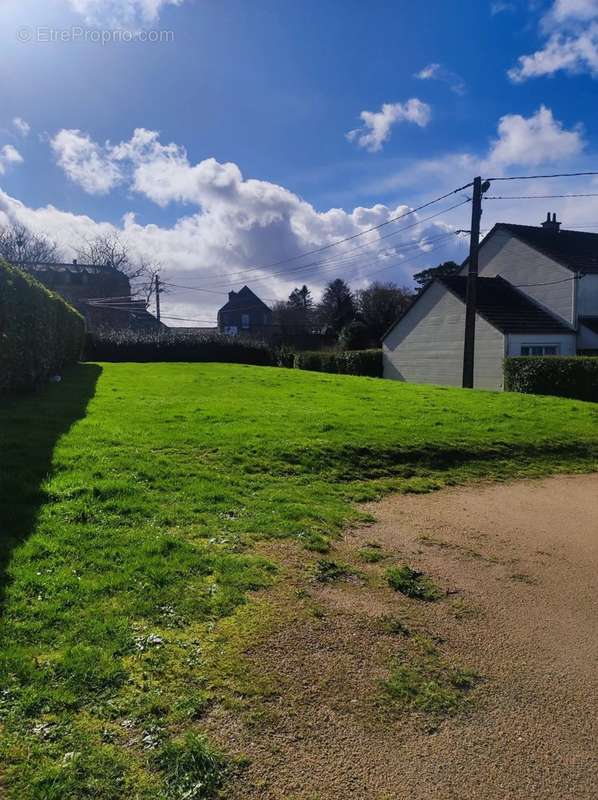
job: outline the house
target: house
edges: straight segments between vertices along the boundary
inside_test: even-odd
[[[229,291],[228,301],[218,312],[217,318],[219,332],[224,334],[231,335],[243,334],[267,338],[272,332],[272,311],[249,287],[245,286],[239,292]]]
[[[101,328],[109,328],[113,329],[154,327],[158,325],[156,318],[148,312],[145,301],[132,299],[130,279],[121,271],[110,265],[92,265],[80,264],[75,260],[71,263],[22,263],[17,266],[31,274],[49,289],[61,295],[84,316],[88,330],[92,331]]]
[[[475,347],[474,384],[477,388],[503,389],[503,360],[505,356],[548,355],[574,355],[598,350],[598,234],[562,229],[554,214],[538,227],[506,223],[497,223],[480,244]],[[460,386],[462,381],[466,288],[468,265],[467,259],[458,274],[435,280],[426,287],[383,339],[384,377],[392,379],[421,383]]]

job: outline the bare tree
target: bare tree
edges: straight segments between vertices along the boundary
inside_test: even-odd
[[[144,299],[148,305],[154,293],[156,276],[160,271],[160,264],[147,258],[133,255],[127,242],[122,239],[117,232],[102,234],[89,239],[84,239],[80,245],[73,247],[80,262],[88,264],[107,266],[113,267],[126,275],[131,283],[132,295]]]
[[[17,223],[12,226],[0,229],[0,258],[15,265],[24,264],[47,263],[59,261],[62,256],[56,243],[43,234],[34,233],[21,223]]]

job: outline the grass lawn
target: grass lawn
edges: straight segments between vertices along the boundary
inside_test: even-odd
[[[356,504],[392,490],[421,491],[474,478],[497,478],[594,469],[598,456],[598,406],[553,398],[462,391],[297,371],[214,364],[82,364],[40,394],[0,402],[0,460],[1,598],[0,703],[2,775],[0,793],[13,800],[207,800],[240,769],[202,736],[202,718],[215,702],[241,708],[247,699],[268,691],[267,679],[246,669],[242,652],[272,624],[267,588],[281,579],[280,567],[257,554],[254,543],[263,538],[292,537],[322,554],[343,526],[362,517]]]

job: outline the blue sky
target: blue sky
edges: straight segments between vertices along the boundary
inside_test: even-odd
[[[282,267],[249,273],[248,269],[292,256],[374,226],[433,196],[466,183],[477,173],[500,175],[592,169],[597,148],[598,0],[389,2],[250,0],[1,0],[0,25],[4,78],[0,91],[0,224],[18,220],[55,238],[70,258],[77,241],[117,229],[136,253],[159,260],[167,279],[216,291],[250,282],[266,298],[284,297],[295,283],[308,282],[316,291],[332,276],[334,262],[285,274]],[[408,283],[413,271],[465,253],[465,242],[440,234],[469,224],[468,205],[396,236],[393,251],[382,248],[374,232],[361,260],[346,247],[338,271],[359,287],[372,278],[372,264],[384,267],[374,277]],[[484,226],[498,220],[538,223],[550,206],[569,225],[598,223],[598,203],[588,198],[558,201],[486,203]],[[177,291],[164,300],[173,315],[209,321],[220,303],[217,294]],[[516,183],[518,193],[592,191],[592,180]]]

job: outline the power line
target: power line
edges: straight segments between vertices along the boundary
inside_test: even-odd
[[[377,230],[424,209],[465,189],[472,185],[471,182],[424,203],[416,207],[376,225],[369,228],[326,245],[283,259],[263,265],[250,268],[239,273],[241,275],[262,271],[303,258],[307,256],[316,254],[350,241]],[[470,201],[466,200],[462,204]]]
[[[386,239],[418,226],[432,219],[469,203],[469,198],[407,226],[402,227],[396,231],[381,237],[374,242],[369,242],[353,248],[346,253],[342,253],[332,258],[316,261],[286,270],[271,273],[262,278],[253,281],[258,284],[265,282],[273,277],[298,273],[303,273],[324,266],[330,265],[337,267],[344,263],[350,263],[363,255],[354,252],[365,247],[371,247],[378,244],[382,239]],[[171,287],[188,289],[195,291],[203,291],[216,294],[224,294],[211,289],[200,287],[183,286],[172,283],[167,283]],[[403,246],[399,253],[420,246],[423,239]],[[234,278],[245,273],[233,273],[222,277]],[[449,231],[440,236],[451,236],[455,232]],[[377,253],[382,254],[384,249],[380,248]],[[434,241],[436,237],[432,237],[427,241]]]
[[[177,320],[181,321],[196,322],[204,324],[217,324],[216,320],[202,320],[193,318],[189,318],[178,316],[162,315],[162,319]]]
[[[559,284],[572,281],[573,280],[579,280],[582,276],[573,275],[571,277],[554,281],[530,284],[518,284],[520,285],[512,284],[516,288],[530,288],[540,286],[547,286]]]
[[[226,295],[228,293],[224,291],[221,292],[201,287],[185,286],[169,282],[163,281],[163,285],[175,288],[192,290],[219,295],[220,296]]]
[[[586,172],[566,173],[555,174],[539,175],[513,176],[504,177],[506,176],[488,178],[489,181],[506,181],[519,180],[542,179],[569,177],[592,176],[597,176],[598,172],[594,171],[590,171]]]
[[[491,196],[485,195],[484,200],[514,200],[537,199],[547,199],[570,198],[598,197],[598,193],[570,193],[568,194],[536,195],[503,196]]]

